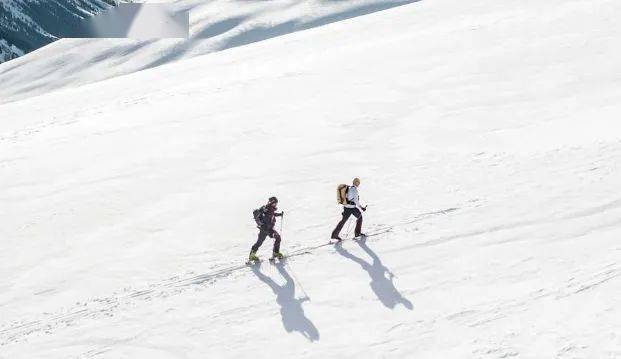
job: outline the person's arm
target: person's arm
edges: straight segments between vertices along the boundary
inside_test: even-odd
[[[363,207],[360,203],[359,198],[359,194],[357,189],[354,185],[353,190],[354,191],[352,200],[357,208],[362,209],[360,210],[366,211],[366,206]]]

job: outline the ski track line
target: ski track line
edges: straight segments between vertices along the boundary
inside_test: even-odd
[[[621,198],[601,205],[578,211],[554,218],[544,217],[535,219],[518,221],[511,223],[497,225],[487,228],[480,229],[467,232],[438,238],[400,248],[399,250],[404,250],[422,247],[427,247],[439,245],[461,239],[510,230],[544,224],[549,224],[578,219],[586,218],[621,208]],[[606,225],[595,226],[593,230],[601,229],[615,226],[619,224],[619,221],[615,221]],[[499,243],[511,242],[515,240],[511,240]]]
[[[79,308],[63,313],[54,314],[47,318],[21,323],[16,323],[0,328],[0,346],[18,342],[25,339],[29,335],[44,331],[50,335],[53,330],[73,325],[80,320],[89,318],[93,319],[105,316],[113,316],[114,311],[123,305],[130,305],[137,300],[149,300],[155,297],[166,297],[184,292],[192,286],[209,284],[245,269],[250,269],[250,265],[244,264],[232,265],[208,273],[182,278],[175,276],[170,279],[153,284],[147,289],[136,290],[125,295],[120,295],[103,298],[95,298],[83,303],[77,302]],[[409,225],[440,214],[448,214],[456,211],[460,208],[453,207],[446,209],[418,214],[414,218],[391,225],[379,225],[366,236],[371,237],[378,236],[391,232],[395,228]],[[310,254],[321,248],[336,245],[331,241],[326,243],[296,249],[286,255],[286,259]],[[344,238],[341,243],[354,238]]]
[[[513,316],[529,307],[532,307],[534,303],[547,298],[552,298],[558,301],[576,295],[580,295],[587,291],[592,290],[612,280],[621,276],[621,270],[618,263],[611,263],[599,268],[581,269],[581,272],[564,280],[548,288],[526,291],[511,299],[487,303],[486,307],[466,309],[446,316],[443,318],[461,325],[466,325],[472,328],[482,326],[494,321]]]

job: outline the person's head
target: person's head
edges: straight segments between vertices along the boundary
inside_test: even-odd
[[[278,199],[274,196],[273,196],[269,198],[268,202],[268,206],[273,207],[271,208],[276,208],[278,203]]]
[[[353,180],[353,184],[356,188],[357,187],[360,185],[360,179],[358,178],[354,178]]]

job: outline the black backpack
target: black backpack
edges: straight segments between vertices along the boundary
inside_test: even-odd
[[[261,208],[253,210],[253,216],[255,221],[259,227],[263,225],[262,219],[263,215],[263,210],[264,209]]]

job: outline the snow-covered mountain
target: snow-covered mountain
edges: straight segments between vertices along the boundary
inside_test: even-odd
[[[0,63],[19,57],[24,55],[24,51],[23,51],[14,45],[13,44],[9,44],[6,40],[2,39],[0,39]]]
[[[178,55],[173,63],[115,76],[161,57],[139,50],[164,43],[60,41],[1,66],[3,95],[8,77],[18,85],[37,76],[46,80],[21,87],[0,110],[0,359],[43,358],[405,358],[543,358],[620,358],[621,228],[621,47],[621,2],[608,0],[436,0],[417,2],[199,56]],[[283,252],[295,255],[284,265],[243,265],[257,234],[251,211],[277,195],[285,218],[275,226],[283,235]],[[360,177],[366,239],[329,246],[328,237],[342,213],[334,198],[337,184],[350,182],[354,176]],[[258,25],[300,14],[297,4],[267,12],[268,3],[249,2],[248,18],[265,22],[221,27],[242,34],[264,34]],[[64,67],[67,60],[92,59],[93,53],[101,57],[103,76],[96,79],[85,61],[80,68]],[[333,11],[338,2],[316,2],[316,12]],[[270,256],[272,240],[268,238],[258,255]],[[236,36],[223,30],[222,46]],[[39,84],[60,90],[38,92]],[[68,44],[81,44],[80,56]],[[350,222],[342,234],[353,234]],[[65,83],[58,69],[72,79]]]
[[[162,40],[102,39],[64,39],[39,50],[27,57],[20,58],[0,66],[0,80],[5,86],[0,87],[0,103],[40,94],[70,86],[82,85],[159,66],[180,60],[223,50],[371,13],[414,2],[414,0],[285,0],[275,1],[253,0],[154,0],[158,3],[168,3],[173,11],[190,11],[191,40],[167,39]],[[20,68],[19,74],[14,72],[13,68]]]
[[[118,0],[1,0],[0,5],[0,63],[16,58],[50,43],[60,38],[71,29],[76,27],[80,21],[116,4]]]

